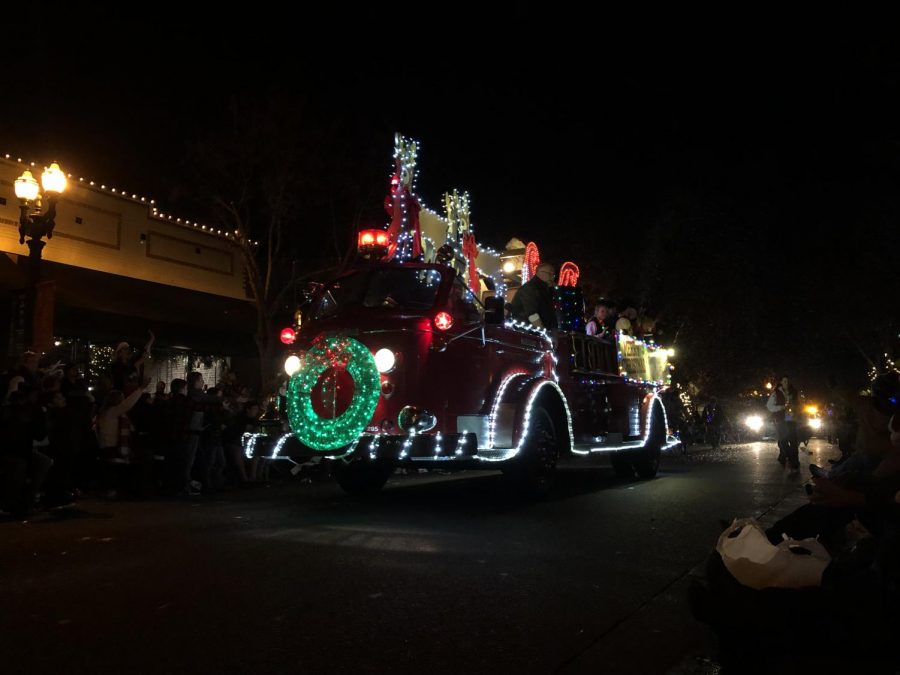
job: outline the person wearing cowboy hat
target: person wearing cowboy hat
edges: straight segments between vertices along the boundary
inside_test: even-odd
[[[135,353],[128,343],[123,341],[117,345],[110,370],[113,388],[127,393],[133,390],[138,385],[144,361],[151,356],[151,350],[155,340],[155,336],[152,331],[148,331],[149,337],[148,341],[141,352]]]

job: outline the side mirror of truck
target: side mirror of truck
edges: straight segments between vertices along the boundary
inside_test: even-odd
[[[501,325],[504,323],[505,315],[505,301],[503,297],[492,296],[485,299],[484,305],[485,309],[484,319],[486,324]]]

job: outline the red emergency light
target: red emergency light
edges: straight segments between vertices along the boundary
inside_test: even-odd
[[[369,250],[373,248],[388,247],[389,243],[388,235],[386,231],[379,229],[368,229],[362,230],[358,233],[358,250]]]
[[[452,327],[453,323],[453,319],[451,314],[445,311],[440,311],[434,318],[434,325],[438,330],[445,331]]]
[[[285,327],[280,333],[280,341],[284,344],[289,345],[294,343],[296,339],[296,331],[291,327]]]

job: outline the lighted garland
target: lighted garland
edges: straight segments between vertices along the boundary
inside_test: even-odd
[[[290,380],[287,392],[287,412],[291,427],[299,440],[306,446],[319,451],[326,451],[341,448],[357,440],[374,413],[380,394],[380,378],[374,358],[368,348],[354,339],[345,337],[330,337],[320,341],[305,354],[301,368]],[[349,407],[340,415],[331,419],[319,417],[312,406],[312,393],[320,377],[328,368],[344,368],[354,381],[354,391]]]

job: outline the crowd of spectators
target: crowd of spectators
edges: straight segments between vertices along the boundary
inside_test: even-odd
[[[120,342],[106,371],[89,383],[77,363],[42,365],[38,353],[26,352],[0,379],[0,510],[19,518],[38,508],[67,503],[87,491],[109,498],[165,495],[194,497],[232,487],[249,486],[255,483],[259,461],[244,458],[241,441],[244,433],[255,432],[263,411],[260,403],[229,369],[218,383],[206,383],[201,372],[189,372],[185,379],[152,382],[143,375],[153,342],[152,332],[145,348],[138,350]]]

